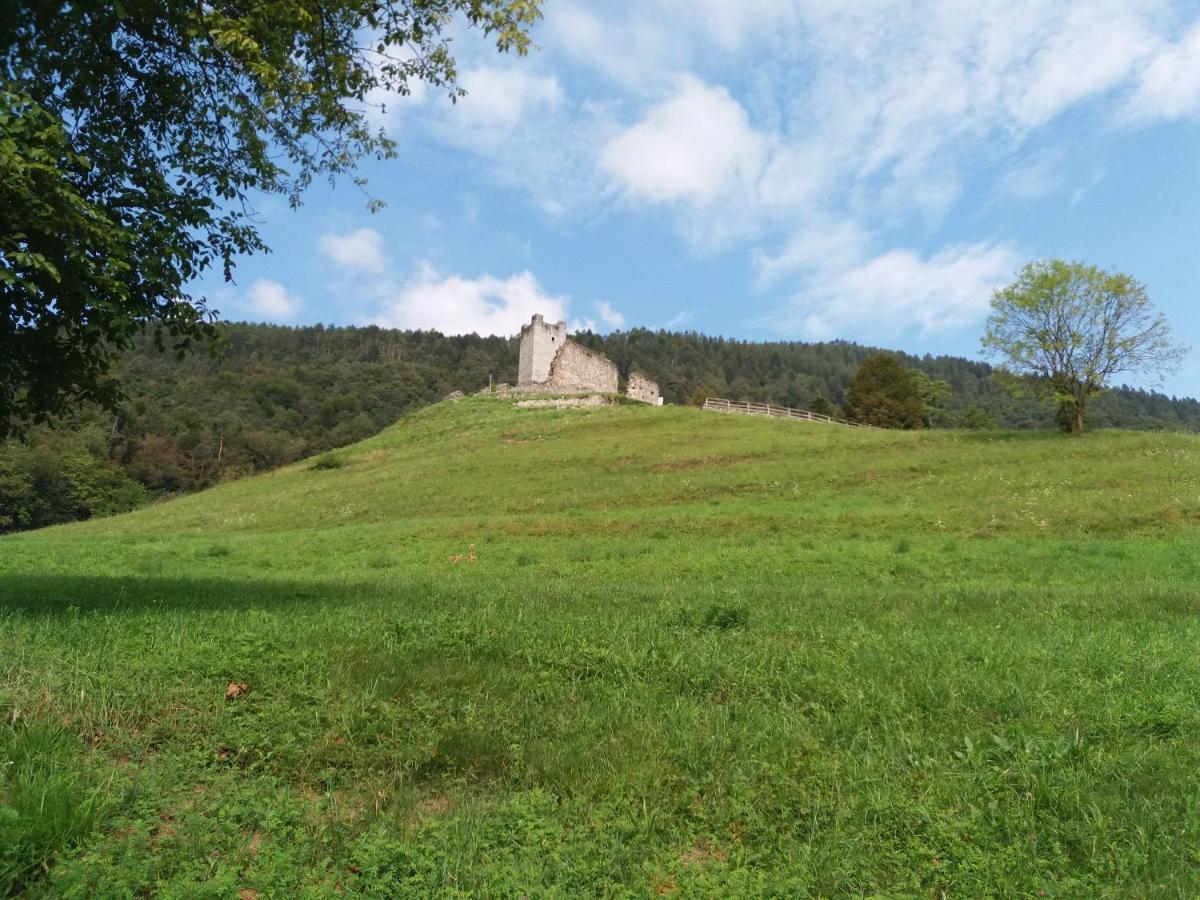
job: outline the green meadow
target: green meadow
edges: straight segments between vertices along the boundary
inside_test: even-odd
[[[475,397],[426,408],[367,441],[287,468],[117,517],[0,539],[0,896],[248,898],[271,897],[1195,896],[1200,889],[1200,438],[1175,434],[1098,432],[1077,440],[1050,433],[892,432],[632,405],[558,411]]]

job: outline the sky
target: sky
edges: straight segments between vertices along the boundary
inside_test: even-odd
[[[466,97],[451,105],[443,92],[417,89],[408,97],[375,96],[367,113],[398,142],[398,159],[363,165],[369,193],[387,205],[372,215],[365,195],[348,182],[311,188],[298,211],[269,199],[260,205],[263,235],[274,253],[241,260],[232,286],[213,279],[199,287],[224,318],[292,324],[366,324],[512,336],[536,312],[601,332],[636,327],[689,330],[750,340],[850,340],[916,353],[949,353],[976,358],[991,295],[1029,261],[1053,257],[1087,262],[1137,277],[1184,344],[1200,349],[1200,3],[1165,0],[854,0],[546,0],[531,55],[502,55],[476,31],[455,32],[453,47]],[[1200,350],[1192,349],[1179,372],[1165,378],[1120,377],[1116,380],[1200,396]]]

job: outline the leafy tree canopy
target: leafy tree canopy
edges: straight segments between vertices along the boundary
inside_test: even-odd
[[[188,283],[215,265],[230,280],[237,256],[267,249],[259,236],[251,203],[258,192],[285,196],[294,207],[314,178],[352,174],[360,158],[394,156],[395,145],[365,114],[382,91],[405,95],[415,81],[446,89],[452,99],[461,93],[446,31],[457,18],[493,37],[500,51],[526,52],[541,0],[250,0],[240,3],[192,3],[169,0],[18,0],[0,5],[0,437],[26,422],[60,414],[82,399],[112,407],[120,391],[110,374],[112,356],[148,328],[157,342],[181,352],[216,337],[202,298],[188,296]]]
[[[1055,259],[1027,264],[1013,284],[995,293],[982,344],[985,351],[1020,372],[1032,376],[1052,388],[1070,432],[1082,433],[1089,401],[1116,373],[1162,373],[1176,369],[1186,349],[1172,341],[1167,320],[1154,310],[1143,285],[1126,274],[1108,272],[1086,264]]]
[[[951,385],[945,380],[932,378],[920,369],[909,369],[909,374],[912,379],[923,404],[923,422],[926,427],[939,427],[948,425],[951,421],[946,408],[947,404],[953,392]]]
[[[911,429],[925,427],[927,411],[921,392],[921,386],[911,370],[905,368],[895,356],[887,353],[880,353],[865,359],[848,385],[846,408],[849,417],[854,421],[882,427]]]

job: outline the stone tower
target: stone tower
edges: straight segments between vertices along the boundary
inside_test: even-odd
[[[556,357],[568,340],[565,322],[560,321],[553,324],[547,324],[541,314],[535,314],[530,324],[522,326],[518,373],[518,389],[544,385],[549,381],[551,366]]]

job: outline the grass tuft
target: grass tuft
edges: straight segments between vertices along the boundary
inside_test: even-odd
[[[705,628],[723,631],[738,628],[744,628],[749,625],[750,613],[749,608],[744,605],[727,605],[713,604],[706,609],[701,619],[701,625]]]

